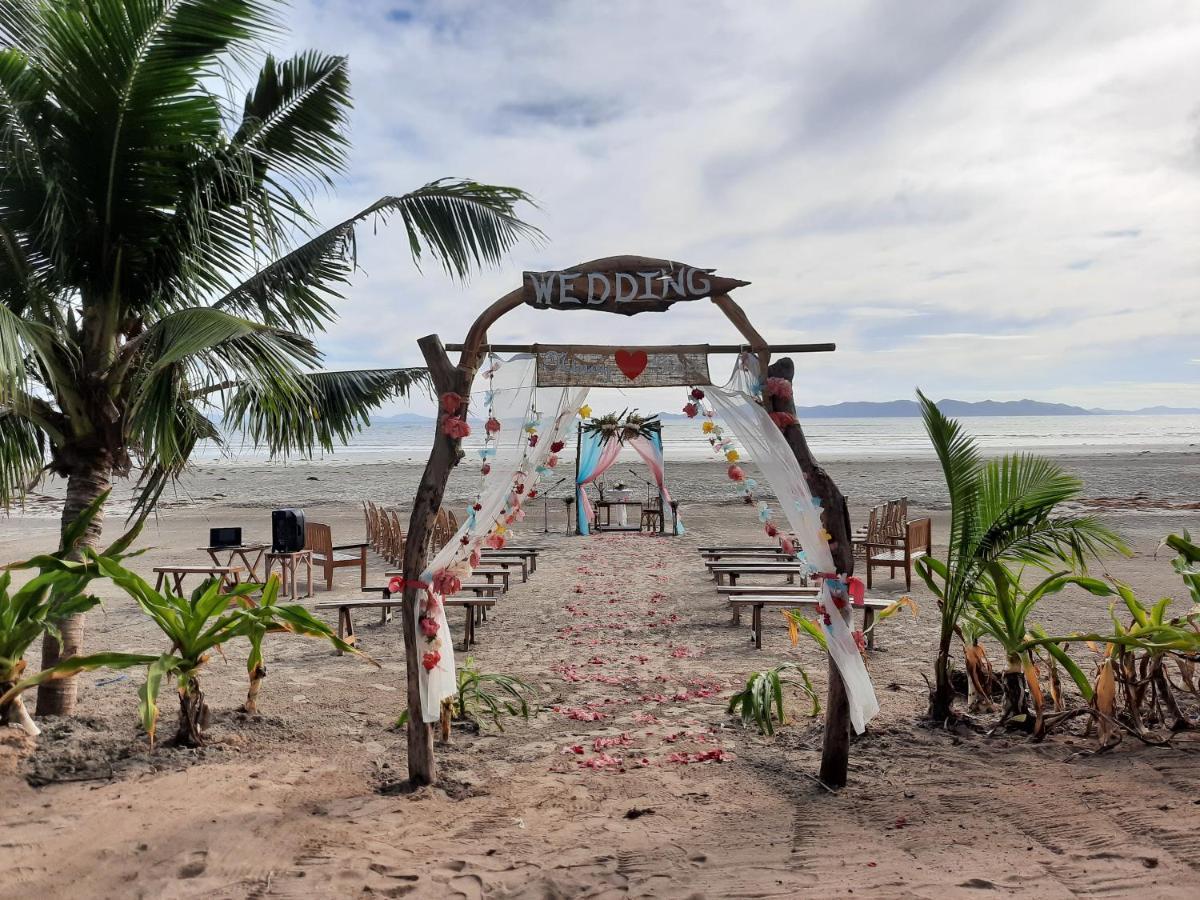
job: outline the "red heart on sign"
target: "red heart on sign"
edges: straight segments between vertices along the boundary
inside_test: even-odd
[[[644,371],[648,364],[648,358],[645,351],[631,351],[622,349],[615,352],[615,363],[620,370],[630,381],[634,380]]]

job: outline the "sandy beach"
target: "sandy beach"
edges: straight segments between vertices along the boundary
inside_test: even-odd
[[[719,467],[692,462],[667,468],[689,532],[681,539],[619,534],[582,539],[563,536],[564,508],[552,500],[549,535],[536,509],[521,532],[522,541],[545,547],[537,573],[501,599],[470,655],[483,670],[517,674],[538,686],[542,711],[533,719],[476,734],[456,729],[449,747],[439,749],[442,785],[405,794],[405,737],[392,727],[403,705],[403,653],[398,624],[373,625],[374,614],[358,615],[361,640],[381,669],[304,640],[269,640],[260,716],[236,712],[246,690],[240,649],[212,664],[204,684],[214,713],[213,742],[202,750],[148,749],[136,723],[137,672],[83,675],[80,717],[47,723],[37,754],[12,730],[0,752],[1,823],[11,862],[5,890],[17,895],[78,896],[81,883],[93,897],[481,896],[976,896],[982,889],[1020,897],[1191,896],[1200,860],[1200,808],[1195,804],[1196,737],[1182,734],[1170,749],[1143,746],[1129,737],[1111,754],[1094,755],[1094,740],[1067,729],[1036,746],[1020,736],[930,730],[917,724],[935,643],[936,610],[917,584],[918,619],[904,614],[882,623],[869,665],[883,711],[852,750],[850,786],[833,796],[815,782],[821,730],[800,696],[789,696],[790,724],[770,740],[742,728],[723,708],[749,672],[791,660],[804,666],[823,693],[822,659],[811,645],[791,646],[783,622],[769,620],[762,651],[735,625],[693,550],[699,542],[758,540],[756,517],[737,502],[699,502],[729,492]],[[314,465],[201,467],[147,529],[137,571],[169,562],[199,562],[210,525],[241,524],[248,539],[268,537],[268,509],[298,504],[342,541],[362,539],[361,498],[391,503],[411,494],[419,466],[343,463],[335,457]],[[1097,512],[1128,536],[1137,554],[1110,567],[1145,598],[1182,592],[1157,544],[1169,530],[1200,529],[1200,457],[1150,454],[1072,459]],[[900,492],[910,496],[912,515],[933,514],[935,539],[945,539],[945,506],[931,460],[831,462],[856,508]],[[152,652],[156,635],[131,602],[107,589],[104,611],[89,614],[88,647]],[[56,530],[49,499],[0,525],[0,554],[10,560],[47,547]],[[1068,592],[1043,604],[1038,620],[1050,629],[1104,626],[1106,603]],[[332,594],[319,589],[314,600],[357,595],[357,578],[342,571]],[[903,595],[903,580],[880,579],[873,594]],[[465,499],[468,479],[456,477],[450,495]],[[374,556],[371,581],[380,581],[387,564]],[[174,702],[164,701],[164,728],[174,721]]]

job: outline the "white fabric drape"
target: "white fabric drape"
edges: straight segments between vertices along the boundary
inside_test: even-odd
[[[718,417],[731,428],[773,490],[782,511],[800,544],[806,561],[820,573],[834,573],[834,563],[820,518],[821,508],[815,505],[806,480],[790,446],[768,413],[758,401],[764,381],[757,357],[751,354],[742,354],[727,385],[706,387],[706,395]],[[854,640],[848,602],[839,612],[830,593],[830,584],[823,580],[819,600],[828,614],[828,624],[824,625],[829,651],[845,683],[852,725],[859,734],[879,710],[879,704],[861,655]]]
[[[533,356],[518,356],[502,362],[491,380],[492,413],[502,426],[495,440],[496,454],[488,458],[492,469],[484,482],[479,511],[469,510],[456,535],[436,554],[420,577],[421,581],[431,585],[435,573],[449,570],[465,582],[473,569],[470,559],[491,534],[523,518],[522,503],[550,469],[546,464],[552,444],[563,437],[587,395],[588,387],[535,389],[536,362]],[[442,700],[457,693],[452,639],[439,595],[434,594],[438,601],[438,640],[441,659],[432,670],[420,669],[423,717],[427,723],[439,721]],[[486,420],[488,408],[483,402],[485,388],[472,394],[471,414]],[[526,425],[538,421],[536,446],[530,446]],[[478,466],[481,458],[468,449],[463,465],[469,461]],[[517,485],[524,487],[520,494],[515,491]],[[473,443],[482,444],[482,434]]]

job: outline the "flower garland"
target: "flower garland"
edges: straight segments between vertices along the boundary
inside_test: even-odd
[[[713,408],[706,402],[703,390],[692,387],[682,411],[691,419],[703,414],[702,431],[707,437],[715,452],[722,453],[728,465],[727,474],[747,504],[754,504],[753,491],[756,484],[738,464],[742,456],[731,438],[726,436],[721,426],[715,421]],[[821,579],[835,608],[845,617],[847,604],[862,608],[865,601],[865,585],[860,578],[837,573],[821,573],[809,562],[809,574]],[[793,539],[786,535],[780,536],[779,528],[773,521],[774,512],[766,501],[757,502],[760,520],[768,537],[778,538],[783,551],[805,562],[805,552],[798,549]],[[793,397],[792,383],[785,378],[769,377],[765,384],[766,395],[789,402]],[[791,413],[777,411],[768,414],[781,432],[798,422]],[[829,611],[821,602],[815,606],[817,617],[815,621],[829,632],[832,622]],[[852,629],[852,636],[859,651],[865,653],[865,637],[861,630]],[[819,538],[827,542],[833,538],[822,522]],[[811,504],[824,515],[821,498],[813,496]]]

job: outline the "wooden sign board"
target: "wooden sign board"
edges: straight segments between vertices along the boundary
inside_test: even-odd
[[[589,309],[629,315],[650,311],[664,311],[676,302],[696,300],[722,294],[749,283],[715,275],[715,270],[695,267],[663,260],[633,257],[617,257],[599,261],[576,270],[523,273],[524,303],[538,308],[561,309]]]
[[[707,346],[675,346],[668,350],[631,347],[570,347],[538,348],[536,382],[538,387],[587,386],[606,387],[657,387],[706,385],[710,383],[707,361]]]

